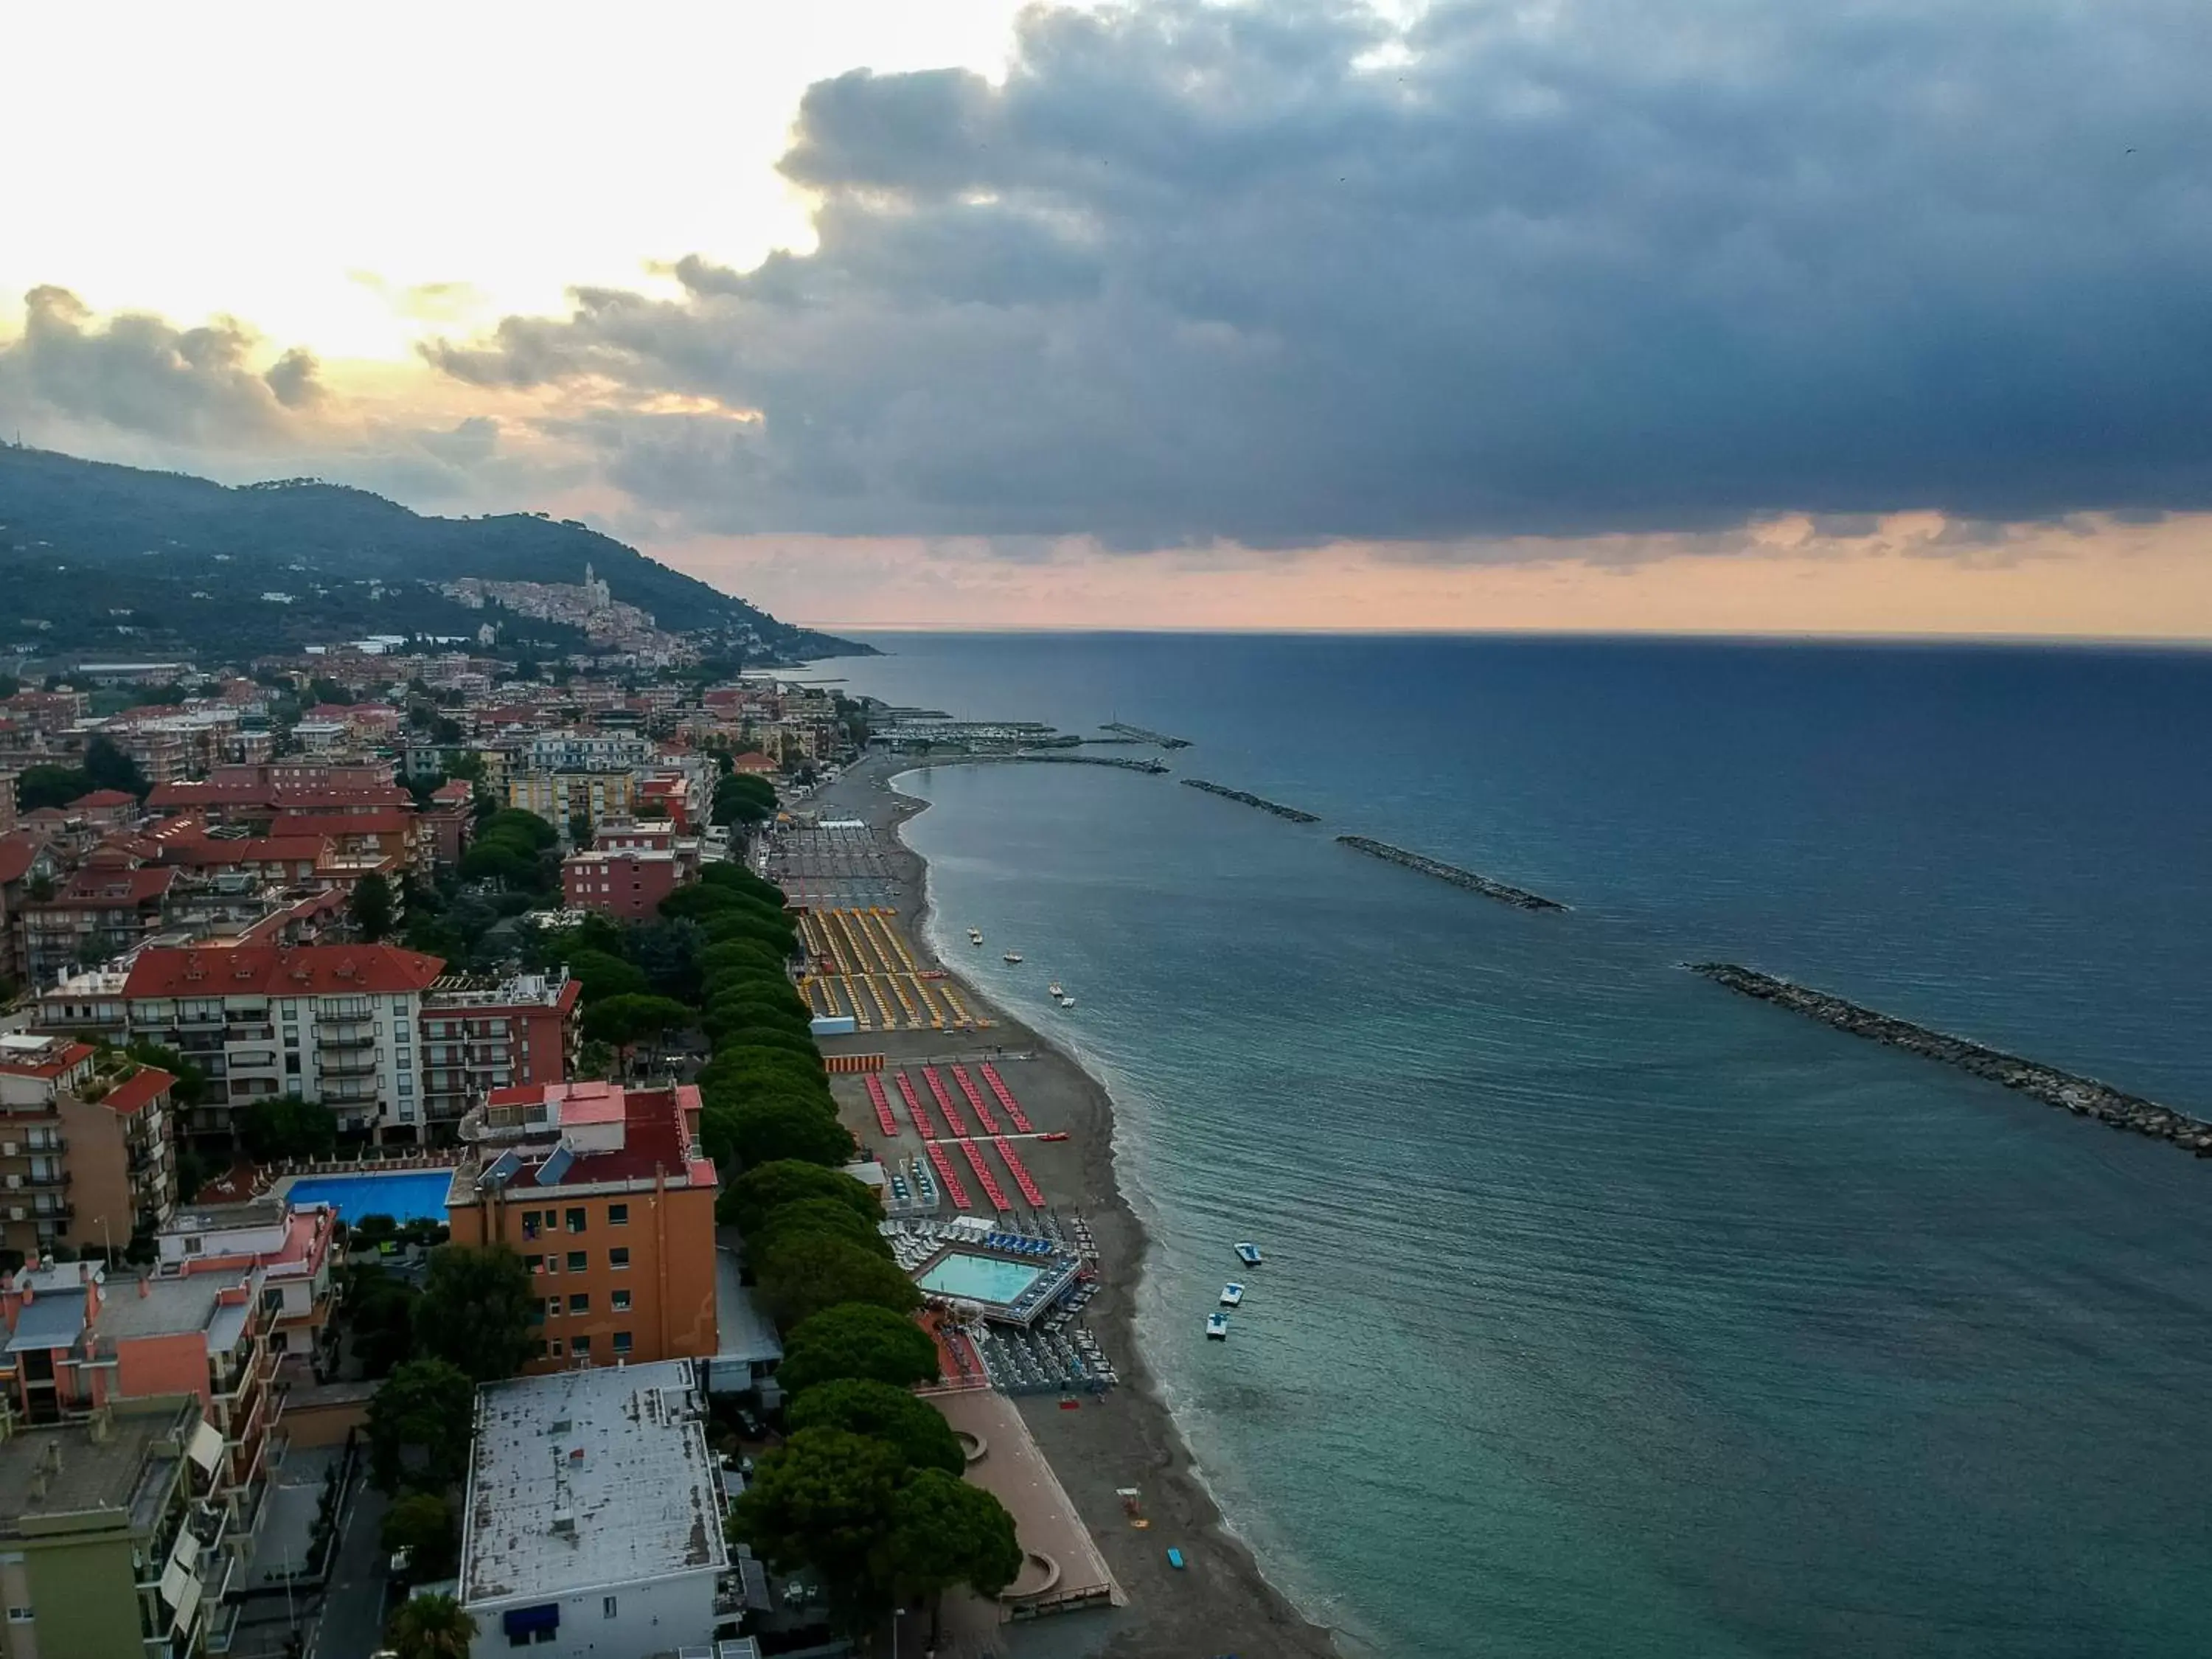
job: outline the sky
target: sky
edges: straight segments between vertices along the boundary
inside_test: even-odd
[[[791,619],[827,625],[1568,629],[2212,638],[2212,10],[2196,0],[1279,0],[1015,6],[1002,0],[811,0],[803,8],[647,0],[613,13],[523,6],[74,3],[11,15],[0,152],[17,156],[0,245],[0,432],[72,453],[243,480],[314,474],[446,514],[538,508],[580,518]]]

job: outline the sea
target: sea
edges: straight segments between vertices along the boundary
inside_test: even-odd
[[[2145,648],[1474,636],[903,634],[870,636],[886,655],[817,665],[848,690],[976,719],[1039,720],[1089,737],[1117,720],[1188,738],[1162,777],[1086,766],[916,766],[901,786],[933,804],[905,832],[931,862],[938,947],[1096,1071],[1116,1099],[1116,1166],[1152,1239],[1139,1336],[1225,1516],[1281,1589],[1361,1651],[1391,1656],[2197,1656],[2212,1650],[2212,1164],[1733,994],[1684,970],[1687,961],[1733,959],[2212,1115],[2212,653]],[[1514,909],[1337,846],[1345,832],[1384,839],[1559,899],[1565,914]],[[1205,777],[1322,815],[1305,827],[1178,785]],[[1250,1285],[1227,1343],[1206,1342],[1201,1321],[1232,1276]],[[1239,1273],[1237,1240],[1259,1241],[1266,1265]]]

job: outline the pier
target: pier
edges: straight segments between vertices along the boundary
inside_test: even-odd
[[[1181,781],[1187,786],[1255,808],[1295,823],[1313,823],[1322,821],[1317,815],[1269,800],[1252,793],[1201,779],[1186,778]]]
[[[1534,911],[1565,911],[1569,907],[1559,902],[1398,847],[1358,836],[1338,836],[1338,842],[1364,854],[1417,872],[1519,908]]]
[[[1100,729],[1137,741],[1152,744],[1165,750],[1175,750],[1191,746],[1190,741],[1129,724],[1115,721],[1103,724]]]
[[[1741,994],[1796,1012],[1849,1034],[1936,1060],[2074,1114],[2174,1144],[2203,1158],[2212,1158],[2212,1124],[2090,1079],[1913,1024],[1735,963],[1691,963],[1691,970]]]

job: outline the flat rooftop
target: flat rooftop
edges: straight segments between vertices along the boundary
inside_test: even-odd
[[[703,1401],[694,1389],[689,1362],[670,1361],[640,1365],[586,1369],[489,1384],[479,1390],[464,1530],[459,1599],[469,1605],[556,1600],[588,1590],[697,1571],[726,1568],[718,1469],[705,1438]]]
[[[0,1442],[0,1536],[35,1534],[68,1518],[112,1511],[115,1523],[149,1528],[158,1515],[154,1500],[166,1489],[181,1454],[182,1438],[198,1419],[198,1404],[171,1400],[154,1410],[112,1416],[103,1439],[95,1439],[88,1425],[28,1430]]]

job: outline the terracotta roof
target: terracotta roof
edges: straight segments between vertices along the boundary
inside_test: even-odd
[[[101,789],[88,793],[72,800],[68,805],[74,809],[96,809],[125,805],[136,807],[138,798],[126,792],[112,789]]]
[[[0,883],[10,883],[21,879],[27,873],[41,850],[41,843],[27,836],[12,835],[0,837]]]
[[[80,870],[58,890],[54,905],[81,907],[88,904],[139,904],[165,896],[179,872],[172,867],[156,866],[124,869],[89,868]]]
[[[40,1051],[42,1057],[39,1060],[9,1060],[0,1056],[0,1071],[16,1075],[49,1079],[59,1076],[93,1056],[95,1051],[90,1045],[70,1041],[58,1047]]]
[[[124,988],[126,999],[167,997],[216,997],[235,994],[291,995],[397,994],[425,990],[446,968],[442,959],[390,945],[357,944],[283,947],[251,945],[228,949],[150,948],[142,951]]]
[[[158,1068],[141,1066],[131,1077],[118,1084],[97,1103],[119,1115],[126,1115],[139,1109],[173,1086],[177,1080],[173,1075]]]
[[[272,821],[271,829],[288,836],[404,835],[416,820],[411,813],[397,810],[353,813],[334,812],[309,812],[283,813]]]
[[[289,835],[237,839],[205,839],[163,848],[163,857],[178,865],[204,866],[280,861],[314,862],[323,854],[327,838],[318,835]]]

